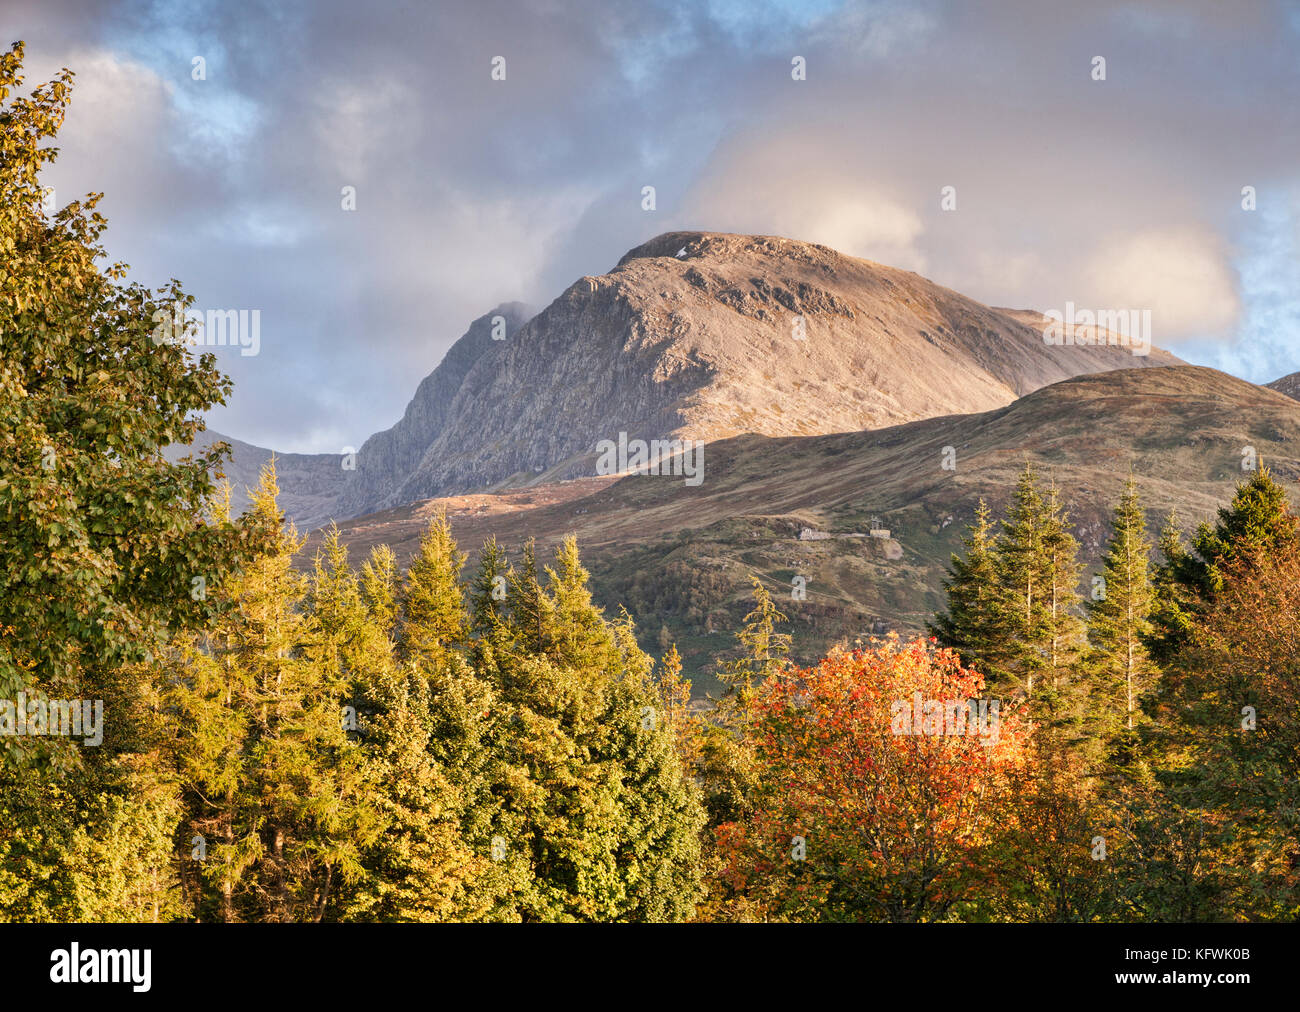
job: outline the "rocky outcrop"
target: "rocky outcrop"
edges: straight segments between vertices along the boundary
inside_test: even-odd
[[[340,516],[358,515],[391,498],[420,466],[431,446],[435,444],[454,417],[456,398],[467,377],[482,359],[494,357],[515,336],[530,314],[526,306],[508,302],[475,320],[464,335],[449,349],[441,363],[420,383],[401,420],[389,429],[369,437],[357,452],[355,470],[347,473],[336,505]]]

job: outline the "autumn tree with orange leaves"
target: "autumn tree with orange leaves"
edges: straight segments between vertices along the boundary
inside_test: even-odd
[[[715,832],[722,861],[717,888],[730,894],[732,913],[749,920],[932,921],[955,917],[960,906],[984,887],[981,854],[992,838],[1000,809],[1022,767],[1024,731],[1020,716],[1000,701],[997,713],[986,699],[983,722],[978,700],[985,686],[982,674],[962,666],[956,653],[920,639],[904,644],[891,637],[862,650],[834,653],[814,667],[771,676],[755,694],[751,730],[762,791],[748,819],[719,825]]]

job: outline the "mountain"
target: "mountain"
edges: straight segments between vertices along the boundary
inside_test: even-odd
[[[356,469],[348,474],[336,508],[337,516],[354,516],[371,509],[385,497],[408,501],[419,496],[403,498],[406,482],[416,473],[439,438],[454,422],[458,396],[475,367],[484,359],[495,361],[494,353],[515,337],[531,312],[521,303],[506,303],[473,321],[466,333],[450,348],[437,368],[420,383],[401,420],[389,429],[369,437],[357,452]]]
[[[506,304],[477,319],[418,388],[399,423],[367,439],[355,457],[355,470],[335,469],[340,457],[295,460],[306,483],[300,490],[295,476],[281,475],[286,511],[307,527],[436,496],[523,487],[595,473],[597,443],[618,438],[724,440],[744,434],[785,437],[874,429],[930,417],[990,410],[1056,381],[1098,371],[1176,364],[1180,360],[1158,349],[1137,357],[1125,346],[1046,345],[1042,313],[991,308],[909,272],[844,255],[826,247],[783,237],[672,231],[633,249],[607,274],[579,279],[535,317],[518,304]],[[255,447],[232,470],[253,474],[270,452]]]
[[[1121,347],[1046,346],[1039,314],[995,310],[914,274],[836,253],[827,247],[776,237],[673,231],[632,249],[608,275],[582,278],[505,341],[480,349],[439,418],[440,428],[413,467],[409,465],[432,425],[411,433],[400,460],[381,443],[363,445],[357,472],[340,501],[345,515],[386,508],[429,496],[521,485],[593,473],[594,447],[602,439],[724,439],[744,433],[783,436],[858,430],[957,412],[986,410],[1068,376],[1116,368],[1176,363],[1177,359],[1157,349],[1144,359]]]
[[[237,515],[247,508],[249,501],[247,490],[257,486],[262,468],[274,453],[281,492],[279,501],[288,518],[304,531],[328,524],[338,513],[338,499],[344,485],[343,456],[336,454],[309,454],[281,453],[236,439],[213,430],[206,430],[191,445],[205,451],[213,442],[229,443],[232,453],[218,477],[230,483],[232,512]],[[163,451],[168,460],[175,460],[191,451],[186,446],[170,446]]]
[[[1269,388],[1280,392],[1296,400],[1300,400],[1300,371],[1282,377],[1264,385]]]
[[[1293,493],[1300,474],[1300,404],[1276,392],[1203,367],[1177,366],[1114,371],[1059,381],[993,411],[927,419],[881,429],[804,437],[735,436],[708,445],[703,484],[690,488],[677,476],[588,478],[527,489],[426,501],[351,520],[341,526],[357,564],[374,544],[389,543],[405,562],[434,510],[446,509],[462,548],[474,550],[489,533],[515,552],[528,536],[545,549],[570,532],[577,533],[601,604],[626,604],[634,616],[654,623],[641,629],[646,647],[657,651],[661,623],[680,647],[699,689],[713,688],[709,660],[733,646],[730,636],[747,607],[748,573],[755,572],[785,598],[781,606],[792,618],[796,656],[811,661],[835,641],[892,629],[915,632],[942,602],[941,577],[981,496],[1000,512],[1027,460],[1059,484],[1087,561],[1096,567],[1109,532],[1110,512],[1131,466],[1139,481],[1153,537],[1171,509],[1185,526],[1209,517],[1231,497],[1249,447]],[[789,597],[794,576],[807,579],[806,602]],[[889,530],[888,539],[865,537],[873,526]],[[804,528],[830,537],[800,540]]]
[[[249,504],[246,489],[257,486],[261,470],[274,453],[281,492],[279,502],[287,517],[305,531],[327,525],[333,519],[355,515],[362,511],[355,504],[365,498],[359,491],[369,484],[390,482],[412,470],[446,423],[447,410],[470,368],[493,344],[494,321],[500,318],[502,340],[514,335],[530,314],[526,306],[515,302],[503,304],[472,322],[466,333],[450,348],[439,365],[420,383],[401,420],[391,428],[368,438],[356,454],[283,454],[208,429],[193,444],[204,449],[218,441],[228,442],[233,452],[221,475],[232,485],[232,507],[237,514]],[[168,447],[164,455],[173,460],[188,452],[185,447]]]

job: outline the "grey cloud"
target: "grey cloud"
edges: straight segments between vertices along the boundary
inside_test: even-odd
[[[505,299],[542,306],[580,275],[607,271],[626,249],[677,226],[831,237],[849,252],[906,265],[990,303],[1043,307],[1119,296],[1104,267],[1191,235],[1234,310],[1199,334],[1190,312],[1166,335],[1208,362],[1246,343],[1253,353],[1231,359],[1262,380],[1300,366],[1289,335],[1259,333],[1264,321],[1292,320],[1284,308],[1255,313],[1240,279],[1268,257],[1272,274],[1295,276],[1294,246],[1250,241],[1261,224],[1238,208],[1241,185],[1284,196],[1300,184],[1300,68],[1293,59],[1299,26],[1278,3],[912,3],[741,7],[688,3],[325,3],[17,3],[3,17],[11,38],[26,38],[32,76],[71,61],[80,73],[55,179],[61,195],[105,189],[109,248],[149,284],[178,275],[202,304],[263,309],[263,352],[257,358],[222,357],[237,382],[231,405],[212,414],[212,424],[243,439],[288,450],[337,450],[396,420],[415,386],[474,318]],[[1176,284],[1156,271],[1146,283],[1151,301],[1178,300]],[[957,186],[958,211],[939,211],[939,187]],[[1092,56],[1107,56],[1107,82],[1088,79]],[[641,186],[657,187],[658,211],[640,210]],[[808,81],[791,81],[789,58],[808,59]],[[341,187],[356,186],[357,212],[340,210]],[[490,81],[490,59],[507,58],[507,82]],[[208,80],[191,80],[192,56],[208,58]]]

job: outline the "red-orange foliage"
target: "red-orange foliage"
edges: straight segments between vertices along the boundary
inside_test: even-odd
[[[753,702],[751,727],[761,787],[751,820],[720,826],[717,832],[721,882],[759,916],[805,919],[926,920],[941,918],[978,882],[981,852],[998,820],[999,805],[1024,759],[1024,724],[1005,700],[986,728],[998,734],[907,733],[900,713],[917,699],[944,703],[978,699],[984,687],[983,675],[962,666],[956,653],[920,639],[901,645],[893,636],[864,650],[833,654],[812,668],[774,677],[765,682]],[[795,836],[807,841],[804,860],[795,859]]]

